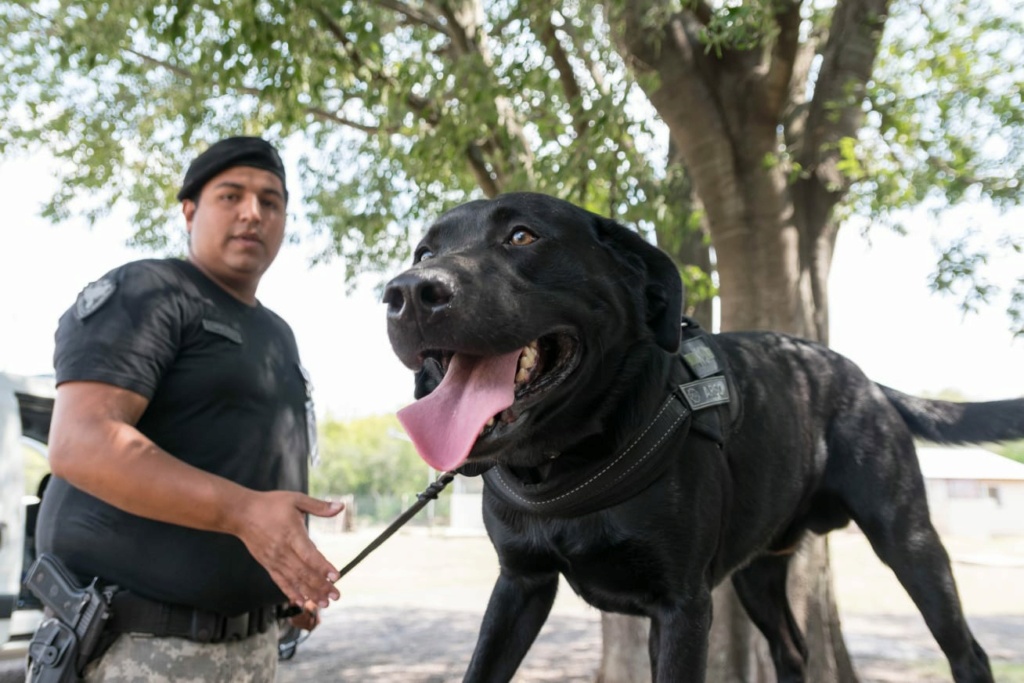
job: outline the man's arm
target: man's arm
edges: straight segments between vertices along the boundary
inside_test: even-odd
[[[301,493],[284,491],[258,492],[192,466],[163,451],[134,427],[149,404],[145,396],[101,382],[66,382],[58,386],[49,439],[49,460],[53,474],[107,503],[135,515],[197,529],[226,533],[237,536],[290,600],[300,606],[310,600],[323,607],[340,596],[333,584],[338,572],[315,547],[306,531],[303,512],[328,518],[341,512],[342,504],[317,500]]]

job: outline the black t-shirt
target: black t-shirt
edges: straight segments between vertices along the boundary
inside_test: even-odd
[[[306,420],[309,389],[292,331],[280,317],[259,304],[250,307],[232,297],[185,260],[142,260],[121,266],[87,287],[61,319],[56,334],[55,368],[57,384],[69,381],[98,381],[135,391],[151,401],[136,427],[174,457],[252,489],[306,491],[309,444]],[[38,530],[38,550],[55,554],[81,577],[97,576],[150,599],[218,611],[231,615],[284,601],[283,595],[237,537],[201,531],[135,516],[107,504],[54,477],[41,506]]]

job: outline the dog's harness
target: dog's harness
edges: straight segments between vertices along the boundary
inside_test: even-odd
[[[740,403],[730,371],[713,340],[694,320],[684,317],[682,321],[682,339],[679,356],[690,381],[674,387],[651,421],[623,451],[608,461],[601,461],[584,473],[550,482],[541,487],[523,483],[504,466],[497,466],[482,472],[485,485],[493,494],[517,510],[550,516],[569,517],[578,516],[612,506],[638,493],[654,482],[669,464],[671,451],[663,447],[673,435],[681,432],[685,436],[690,430],[722,445],[739,417]],[[442,474],[417,496],[418,500],[381,533],[347,565],[339,570],[339,580],[392,535],[430,501],[436,498],[458,473],[471,477],[482,473],[470,466]]]
[[[651,420],[622,451],[596,463],[583,471],[575,470],[537,484],[525,483],[506,466],[498,465],[482,473],[487,490],[507,505],[519,511],[558,517],[576,517],[615,505],[632,497],[652,484],[667,468],[675,451],[664,446],[684,437],[691,431],[722,445],[739,414],[739,403],[731,374],[711,336],[691,319],[683,317],[679,357],[689,381],[670,388],[668,395]]]

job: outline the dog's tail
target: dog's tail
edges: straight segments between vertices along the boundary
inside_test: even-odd
[[[884,394],[897,410],[913,434],[929,441],[946,444],[997,442],[1024,438],[1024,399],[1015,399],[973,403],[923,399],[904,394],[891,388],[879,385]]]

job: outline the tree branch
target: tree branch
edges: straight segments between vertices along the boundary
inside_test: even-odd
[[[358,130],[367,134],[375,134],[381,131],[380,127],[362,124],[318,107],[306,106],[303,111],[319,120],[326,121]],[[131,55],[145,63],[168,71],[181,79],[194,80],[194,75],[187,70],[130,48],[124,48],[123,52]],[[236,89],[238,93],[260,97],[264,95],[263,91],[256,88],[243,86]]]
[[[577,57],[583,61],[597,88],[603,94],[607,94],[608,88],[604,80],[604,76],[597,67],[597,62],[585,51],[581,53],[577,53]],[[571,23],[567,22],[560,28],[569,38],[571,43],[575,45],[579,43],[579,37],[575,31]]]
[[[787,145],[793,157],[801,157],[805,140],[806,126],[809,109],[807,102],[807,90],[810,73],[819,45],[828,38],[828,30],[826,26],[815,27],[805,42],[801,45],[796,54],[789,86],[788,106],[782,114],[782,118]]]
[[[700,25],[692,14],[685,12],[672,16],[660,29],[652,30],[643,20],[650,9],[650,2],[633,1],[628,3],[608,3],[609,23],[621,31],[614,37],[627,65],[640,77],[641,85],[652,72],[660,78],[656,89],[644,88],[649,98],[669,128],[698,185],[728,188],[735,184],[735,168],[720,167],[707,176],[698,169],[711,163],[733,158],[733,144],[713,67],[708,62],[709,58],[695,37]]]
[[[375,0],[374,4],[385,9],[390,10],[443,35],[450,35],[446,26],[438,21],[436,16],[420,10],[398,0]]]
[[[340,125],[358,130],[369,135],[373,135],[379,133],[382,129],[378,126],[370,126],[359,123],[317,107],[306,107],[305,111],[316,119]]]
[[[700,24],[706,26],[710,23],[713,17],[713,10],[707,3],[700,0],[694,0],[689,8],[688,8]]]
[[[451,3],[445,1],[439,11],[445,18],[449,26],[447,33],[455,50],[455,56],[460,57],[474,52],[484,54],[479,44],[474,41],[475,35],[472,35],[460,16],[467,13],[466,7],[462,7],[457,11],[451,7]],[[474,22],[472,26],[475,34],[476,26]],[[474,9],[476,3],[473,1]]]
[[[484,192],[487,197],[491,198],[500,193],[500,188],[490,170],[486,161],[483,156],[480,146],[476,144],[471,144],[467,146],[466,153],[467,159],[478,184]]]
[[[440,7],[430,6],[436,17],[419,11],[397,0],[377,0],[378,6],[391,10],[424,24],[448,37],[450,47],[449,52],[453,62],[472,52],[480,52],[479,47],[459,20],[459,13],[446,2]],[[493,164],[488,164],[484,151],[496,147],[492,137],[482,142],[472,142],[467,145],[465,152],[470,168],[478,184],[487,196],[494,196],[500,192],[501,184],[500,176]],[[375,80],[397,88],[397,84],[386,74],[365,64],[341,28],[322,6],[316,10],[324,24],[357,66],[366,67]],[[431,100],[405,92],[405,100],[412,111],[423,117],[428,125],[435,126],[439,123],[437,111],[431,111]],[[440,16],[444,18],[444,24],[437,20]]]
[[[333,36],[345,54],[357,68],[362,67],[372,74],[376,80],[391,81],[388,77],[375,66],[368,63],[364,60],[352,41],[346,36],[344,31],[327,11],[321,6],[317,6],[313,11],[317,14],[329,33]]]
[[[334,36],[341,48],[357,67],[362,67],[373,77],[369,80],[378,82],[391,87],[397,92],[401,91],[394,79],[376,66],[368,63],[363,59],[353,43],[345,34],[343,30],[323,7],[318,7],[313,10],[324,24],[330,34]],[[410,92],[405,94],[405,100],[411,111],[423,117],[426,122],[431,125],[436,125],[438,121],[436,112],[430,112],[430,100],[417,96]]]
[[[836,169],[839,157],[838,142],[843,138],[856,137],[864,116],[862,107],[878,50],[885,21],[887,17],[889,0],[839,0],[834,12],[828,40],[822,53],[822,63],[807,119],[806,138],[799,161],[815,177],[814,190],[818,195],[819,210],[829,211],[848,189],[849,181]],[[826,222],[823,216],[808,223],[822,225]]]
[[[785,3],[775,17],[778,31],[771,53],[768,73],[764,81],[766,106],[774,117],[778,117],[790,94],[789,86],[794,73],[800,43],[801,5],[800,0],[791,0]]]
[[[545,46],[554,63],[559,75],[559,80],[574,122],[574,129],[578,138],[582,136],[587,129],[589,123],[582,106],[582,91],[576,79],[572,64],[557,35],[556,28],[550,19],[550,14],[539,37]]]
[[[134,56],[145,63],[156,66],[168,71],[177,76],[186,79],[193,79],[193,74],[187,70],[167,62],[150,56],[130,48],[122,48],[123,52]]]

